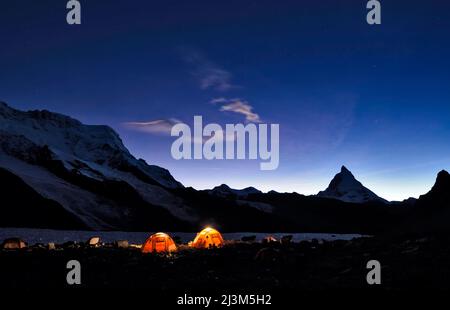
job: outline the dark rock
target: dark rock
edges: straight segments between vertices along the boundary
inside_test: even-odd
[[[115,247],[119,248],[123,248],[125,249],[129,247],[129,242],[126,240],[119,240],[115,242]]]
[[[254,236],[243,236],[241,239],[241,241],[246,242],[254,242],[256,240],[256,236],[252,235]]]
[[[69,241],[62,244],[62,247],[65,249],[77,249],[81,247],[77,244],[78,243],[73,241]]]
[[[281,239],[281,243],[285,245],[288,244],[290,244],[292,240],[293,236],[291,235],[285,235],[287,236],[283,236]]]
[[[255,260],[261,263],[266,264],[271,264],[279,262],[281,260],[281,256],[279,250],[272,248],[262,248],[257,252],[255,256]]]

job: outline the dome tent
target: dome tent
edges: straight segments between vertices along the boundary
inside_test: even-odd
[[[142,253],[168,253],[173,252],[177,250],[177,246],[173,240],[168,234],[159,232],[150,236],[143,244],[141,249]]]
[[[16,249],[22,249],[27,247],[27,243],[21,239],[19,238],[11,238],[4,240],[4,242],[2,244],[2,248],[5,249],[9,250]]]
[[[192,243],[191,241],[190,246],[196,248],[205,248],[218,247],[223,246],[224,242],[222,235],[216,230],[212,228],[208,227],[199,232]]]

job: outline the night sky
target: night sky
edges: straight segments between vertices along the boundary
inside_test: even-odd
[[[166,168],[184,185],[202,189],[225,183],[237,189],[251,185],[263,190],[294,191],[308,195],[323,190],[342,165],[346,165],[362,183],[384,198],[394,200],[417,197],[430,189],[439,170],[450,168],[450,3],[446,1],[382,1],[382,25],[370,26],[366,23],[366,0],[264,1],[229,0],[223,1],[82,0],[82,25],[69,27],[66,22],[66,1],[0,0],[0,99],[19,109],[45,109],[69,115],[89,124],[106,124],[118,131],[125,144],[135,156]],[[259,171],[259,160],[254,161],[176,161],[171,158],[170,147],[174,139],[164,130],[175,120],[192,123],[194,115],[202,115],[206,123],[246,123],[246,114],[223,110],[221,106],[235,102],[248,108],[262,123],[280,123],[280,167],[274,171]],[[147,127],[133,126],[129,122],[153,122]]]

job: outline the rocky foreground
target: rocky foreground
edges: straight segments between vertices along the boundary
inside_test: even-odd
[[[83,244],[69,243],[62,245],[37,245],[22,249],[0,250],[0,287],[69,287],[66,281],[67,270],[66,265],[69,260],[78,260],[81,264],[81,287],[97,287],[154,288],[165,291],[190,289],[191,290],[213,289],[218,292],[236,290],[251,292],[268,292],[280,289],[293,289],[308,292],[320,291],[326,289],[380,289],[394,292],[413,289],[424,289],[443,290],[448,289],[450,276],[450,237],[422,236],[394,237],[361,238],[350,241],[279,243],[231,242],[221,249],[197,250],[182,247],[180,251],[171,255],[141,254],[140,250],[124,243],[93,246]],[[381,285],[367,285],[366,276],[369,271],[366,267],[368,260],[378,260],[381,264]]]

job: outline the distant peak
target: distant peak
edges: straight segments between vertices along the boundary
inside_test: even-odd
[[[253,190],[251,191],[256,190],[258,190],[254,187],[250,186],[251,187],[247,187],[242,190]]]
[[[351,172],[343,165],[341,168],[341,172],[345,173],[346,172]]]
[[[427,194],[423,195],[419,198],[419,200],[428,199],[436,199],[440,200],[444,197],[450,197],[448,196],[450,185],[450,174],[445,170],[443,170],[438,173],[435,183],[432,188]]]
[[[449,177],[450,176],[449,172],[445,171],[447,170],[443,170],[438,173],[438,178],[440,178]]]
[[[226,190],[231,189],[228,185],[224,184],[220,184],[222,185],[216,186],[217,189],[228,189]]]
[[[381,201],[385,202],[385,200],[379,197],[374,193],[367,188],[363,186],[345,166],[342,166],[340,173],[336,174],[330,183],[327,189],[318,193],[318,197],[332,198],[337,199],[348,202],[354,202],[359,203],[371,201]]]
[[[229,195],[246,196],[250,194],[255,194],[260,193],[262,192],[253,187],[249,187],[242,189],[234,189],[225,184],[221,184],[220,186],[217,186],[213,188],[210,192],[221,195]]]
[[[350,170],[349,170],[343,165],[341,168],[340,174],[341,173],[343,175],[347,175],[353,177],[354,177]]]
[[[450,184],[450,174],[445,170],[443,170],[438,173],[434,187],[436,189],[441,187],[442,186],[447,187],[448,184]]]

